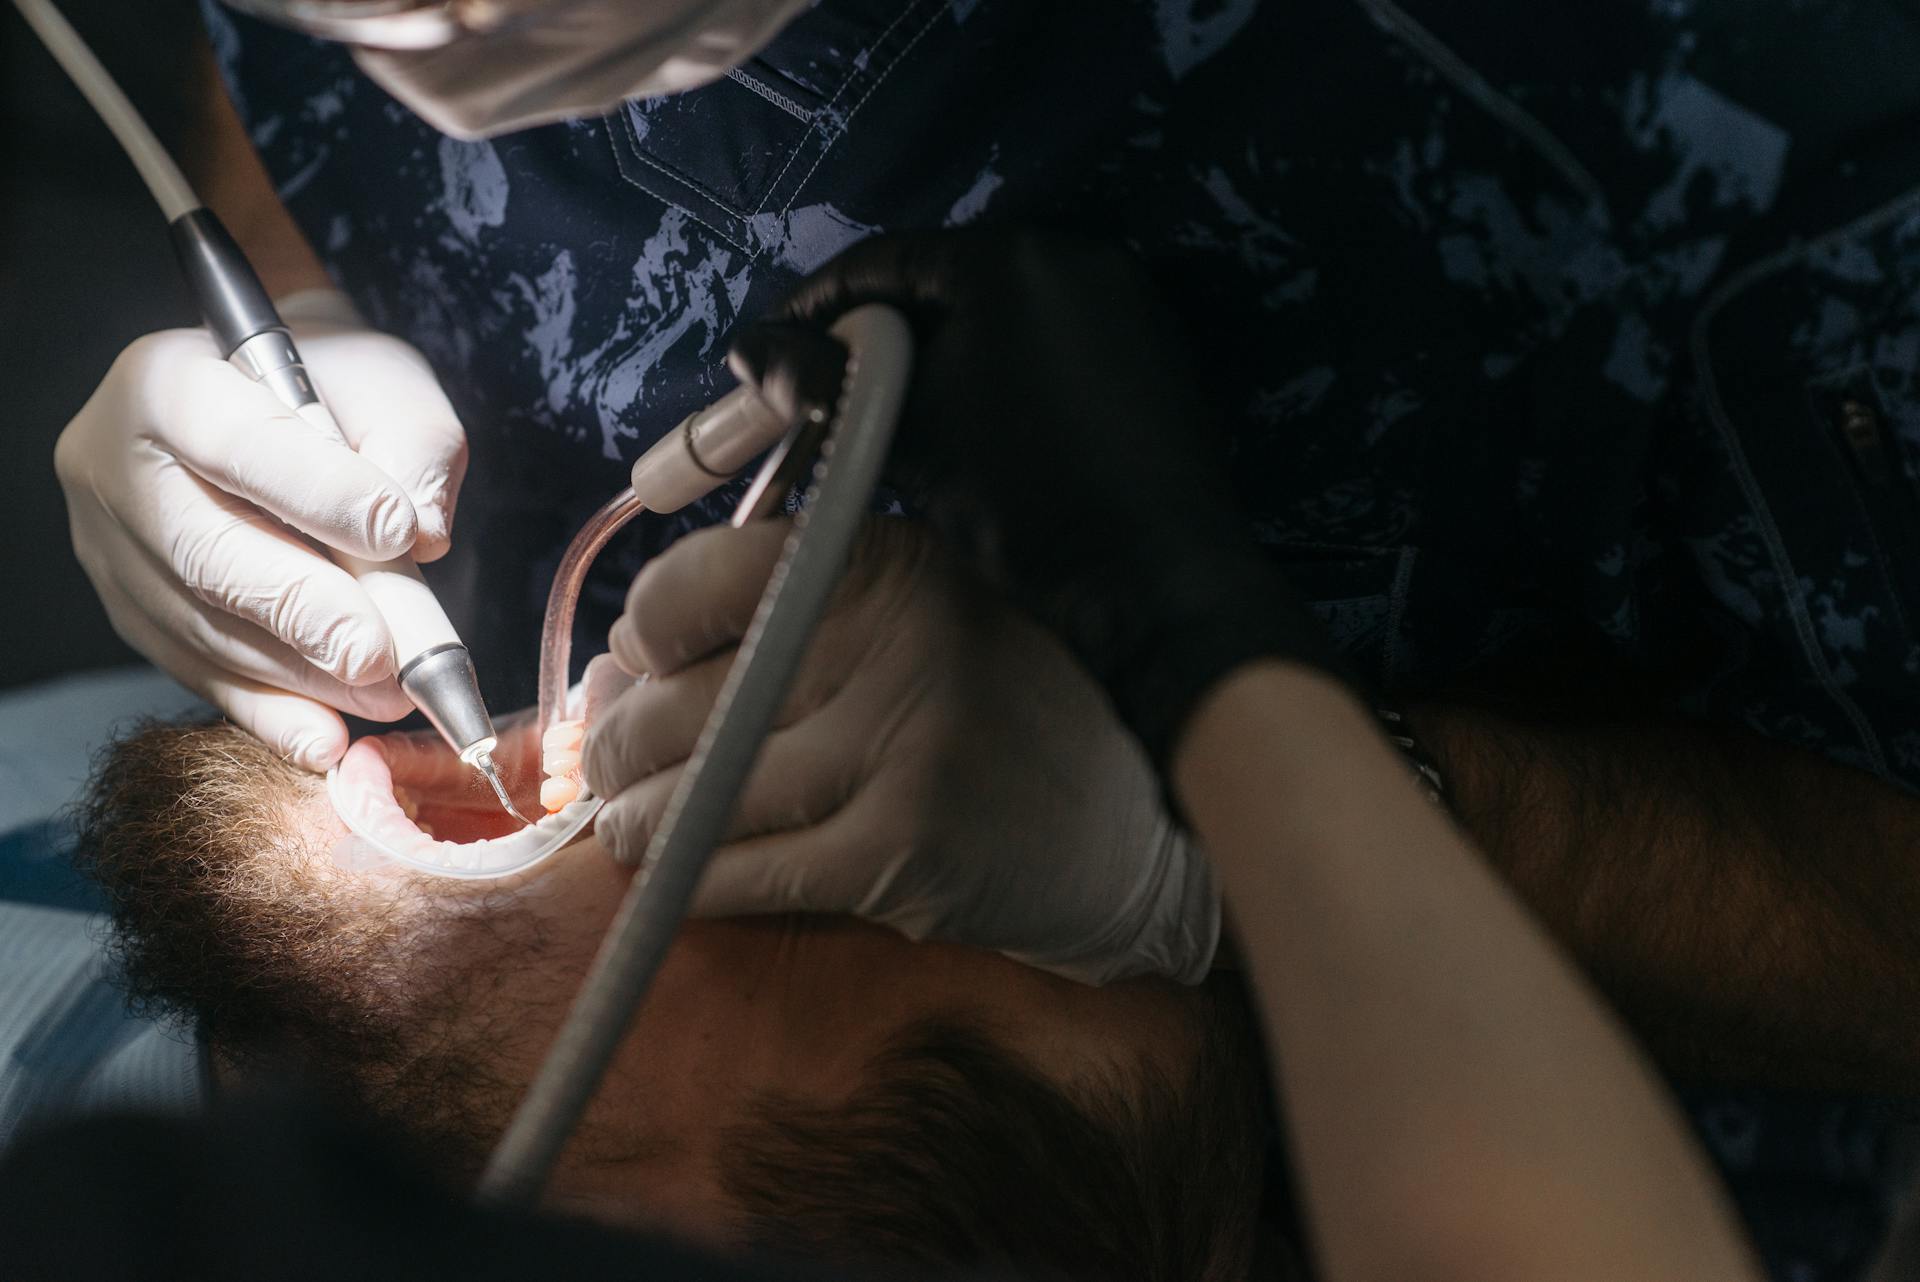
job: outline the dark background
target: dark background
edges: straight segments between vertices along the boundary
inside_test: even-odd
[[[137,660],[114,635],[71,550],[63,501],[52,468],[54,440],[126,344],[143,333],[195,321],[190,301],[177,281],[160,214],[130,165],[11,5],[0,0],[0,279],[0,689],[68,672]],[[203,34],[192,0],[56,0],[169,146],[180,152],[192,130]]]

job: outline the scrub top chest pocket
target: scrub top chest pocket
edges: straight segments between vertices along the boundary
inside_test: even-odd
[[[1865,765],[1920,784],[1920,746],[1909,731],[1920,711],[1920,397],[1920,190],[1748,270],[1710,301],[1694,330],[1708,414],[1724,441],[1745,506],[1743,538],[1769,564],[1750,605],[1770,647],[1800,685],[1821,691],[1830,711],[1842,717]]]
[[[715,234],[752,257],[778,235],[778,221],[867,98],[944,9],[937,0],[865,0],[815,9],[776,39],[764,52],[719,81],[684,94],[628,102],[607,117],[615,159],[623,179],[657,199],[684,210]]]

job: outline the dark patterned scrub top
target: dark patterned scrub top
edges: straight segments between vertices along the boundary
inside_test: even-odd
[[[1210,406],[1235,425],[1234,470],[1258,530],[1359,668],[1386,689],[1434,688],[1477,668],[1581,650],[1654,671],[1688,708],[1920,786],[1920,1],[1624,0],[1575,6],[1522,0],[822,0],[755,60],[711,87],[477,144],[439,137],[358,73],[343,52],[209,10],[209,24],[234,97],[292,213],[372,322],[414,341],[433,361],[466,423],[474,457],[450,558],[429,569],[477,655],[496,707],[530,701],[540,606],[559,550],[580,520],[624,483],[624,467],[684,415],[732,386],[722,364],[730,332],[843,247],[880,230],[1019,220],[1126,240],[1150,265],[1208,371]],[[1848,1278],[1870,1245],[1890,1159],[1870,1107],[1715,1095],[1696,1109],[1781,1278]],[[648,518],[583,608],[583,636],[602,634],[637,563],[727,506],[724,496],[678,518]]]

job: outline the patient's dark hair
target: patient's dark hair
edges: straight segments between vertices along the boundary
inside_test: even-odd
[[[769,1252],[895,1276],[907,1265],[920,1277],[963,1269],[971,1276],[1172,1282],[1240,1282],[1253,1252],[1264,1147],[1264,1095],[1243,1001],[1234,986],[1219,978],[1203,998],[1201,1049],[1184,1080],[1171,1080],[1141,1066],[1115,1072],[1110,1080],[1065,1089],[1028,1066],[984,1031],[961,1021],[939,1020],[912,1028],[872,1064],[862,1092],[842,1106],[819,1106],[773,1094],[762,1099],[755,1118],[726,1135],[722,1158],[724,1185],[746,1214],[749,1240]]]
[[[912,1028],[870,1064],[862,1090],[835,1106],[770,1093],[721,1140],[721,1181],[737,1206],[751,1247],[895,1277],[986,1270],[1028,1278],[1197,1282],[1245,1278],[1252,1249],[1265,1139],[1262,1080],[1244,1000],[1217,981],[1195,1001],[1200,1052],[1177,1080],[1142,1062],[1114,1066],[1103,1079],[1061,1085],[1003,1046],[990,1029],[958,1016]],[[509,1034],[514,1012],[493,1012],[486,976],[537,941],[461,900],[461,967],[423,976],[407,910],[360,903],[345,912],[308,879],[317,851],[275,860],[256,856],[292,842],[288,812],[315,801],[317,784],[232,725],[147,726],[103,755],[79,814],[81,865],[103,886],[114,915],[117,958],[136,1004],[190,1016],[223,1060],[272,1068],[291,1063],[399,1125],[452,1173],[472,1174],[515,1091],[488,1076],[489,1041]]]

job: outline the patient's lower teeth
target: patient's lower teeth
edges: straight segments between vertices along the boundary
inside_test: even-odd
[[[583,741],[585,734],[584,720],[557,721],[545,733],[542,738],[542,748],[547,751],[577,750]]]
[[[540,792],[541,803],[548,812],[557,812],[579,796],[581,789],[580,784],[568,778],[560,777],[544,779]]]

